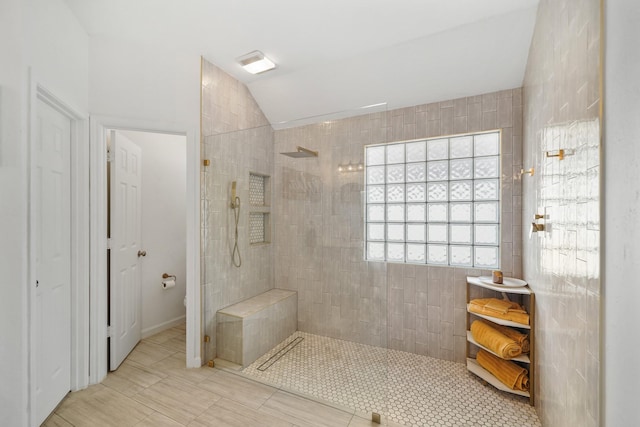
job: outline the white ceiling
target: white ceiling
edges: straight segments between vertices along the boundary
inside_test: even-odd
[[[386,108],[391,109],[516,87],[522,84],[535,18],[538,0],[197,0],[65,0],[89,34],[116,38],[141,44],[164,45],[168,48],[201,55],[247,85],[268,119],[277,128],[292,126],[294,121],[310,117],[351,115],[359,107],[386,102]],[[253,50],[261,50],[278,64],[277,70],[254,76],[241,69],[234,59]]]

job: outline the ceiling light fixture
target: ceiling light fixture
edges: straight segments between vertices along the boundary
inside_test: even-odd
[[[238,63],[248,72],[252,74],[257,74],[271,70],[276,68],[276,64],[268,58],[260,51],[254,51],[237,58]]]
[[[350,160],[348,164],[342,164],[342,163],[338,165],[338,172],[355,172],[362,171],[364,170],[364,166],[362,162],[357,163],[353,164]]]

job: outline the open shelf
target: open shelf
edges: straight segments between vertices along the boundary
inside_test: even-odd
[[[528,364],[531,362],[529,356],[525,354],[522,354],[516,357],[510,359],[506,359],[491,350],[480,344],[473,338],[471,331],[467,331],[467,341],[484,350],[502,359],[526,363]]]
[[[494,317],[481,314],[473,312],[469,310],[470,304],[467,304],[467,311],[468,313],[482,318],[490,321],[497,324],[505,326],[512,327],[527,329],[531,329],[530,325],[526,325],[519,323]]]
[[[467,369],[501,391],[528,397],[530,405],[534,405],[535,383],[535,294],[528,285],[520,287],[503,286],[484,281],[477,277],[467,276]],[[511,359],[505,359],[475,341],[470,331],[470,326],[472,322],[471,315],[481,318],[506,327],[528,330],[530,346],[530,352]],[[529,314],[529,325],[519,323],[469,311],[470,305],[471,286],[476,286],[500,293],[504,299],[508,299],[509,294],[516,294],[521,295],[521,303],[527,310]],[[471,345],[475,345],[504,360],[509,360],[528,364],[529,385],[531,389],[527,392],[513,390],[503,384],[494,376],[479,365],[476,360],[470,357]],[[483,290],[482,294],[489,294]]]
[[[477,277],[467,276],[467,283],[477,286],[492,290],[499,292],[528,295],[532,293],[531,289],[527,286],[519,287],[514,287],[504,286],[496,284],[491,284],[484,282]]]
[[[489,372],[479,365],[476,360],[471,358],[467,358],[467,368],[468,370],[496,388],[502,391],[530,398],[530,393],[525,391],[515,390],[511,389],[501,382],[494,376]]]

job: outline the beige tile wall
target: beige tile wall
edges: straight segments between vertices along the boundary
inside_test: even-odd
[[[522,89],[513,89],[471,97],[275,131],[275,153],[291,151],[298,145],[320,151],[319,158],[293,159],[276,154],[274,189],[275,282],[277,287],[299,291],[299,330],[367,344],[383,346],[449,360],[463,361],[465,356],[465,326],[466,274],[477,275],[481,271],[450,268],[363,262],[363,173],[338,173],[337,168],[340,163],[363,162],[364,145],[502,128],[502,150],[502,270],[509,276],[522,277],[522,196],[519,172],[522,164]]]
[[[202,77],[202,159],[210,159],[211,165],[201,169],[201,273],[204,332],[212,338],[205,346],[205,362],[216,357],[216,313],[219,309],[273,288],[273,245],[249,245],[248,229],[249,195],[249,173],[254,172],[269,176],[273,175],[273,130],[245,86],[209,62],[203,60]],[[242,259],[242,268],[235,268],[231,262],[235,224],[230,202],[230,187],[232,181],[237,181],[237,193],[241,200],[241,212],[239,224],[239,249]]]
[[[541,0],[524,83],[524,168],[535,167],[536,174],[523,180],[524,223],[530,223],[535,213],[546,214],[547,231],[529,239],[528,230],[524,228],[524,274],[537,295],[537,378],[536,382],[537,408],[544,426],[597,426],[599,418],[598,407],[600,393],[599,376],[600,273],[599,264],[600,221],[599,217],[600,147],[599,92],[600,0]],[[568,154],[564,161],[544,157],[547,150],[555,152],[560,149],[566,149]]]

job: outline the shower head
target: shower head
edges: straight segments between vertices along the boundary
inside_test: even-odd
[[[279,153],[290,157],[296,158],[299,158],[318,157],[318,152],[307,149],[300,146],[297,146],[297,151],[293,152],[289,152]]]

